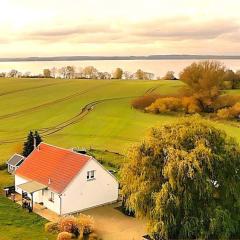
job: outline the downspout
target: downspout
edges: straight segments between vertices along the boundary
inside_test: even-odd
[[[31,206],[33,212],[33,193],[31,193]]]
[[[60,217],[62,214],[62,197],[61,199],[62,194],[59,194],[60,204]]]

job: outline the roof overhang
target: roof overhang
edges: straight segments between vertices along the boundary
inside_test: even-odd
[[[48,188],[49,187],[45,185],[35,181],[31,181],[24,183],[16,186],[21,189],[25,192],[29,193],[33,193],[38,191],[43,190]]]

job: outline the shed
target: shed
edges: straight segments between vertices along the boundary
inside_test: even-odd
[[[13,174],[17,169],[23,162],[25,159],[25,157],[19,154],[15,153],[7,162],[8,170],[9,173]]]

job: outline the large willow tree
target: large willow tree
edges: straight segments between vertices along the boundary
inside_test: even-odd
[[[127,208],[134,211],[137,217],[147,217],[148,221],[149,232],[157,239],[193,239],[197,238],[206,239],[215,239],[240,238],[240,150],[238,145],[234,140],[227,137],[225,133],[211,125],[208,121],[202,120],[197,117],[190,117],[192,118],[181,119],[177,123],[166,125],[161,128],[153,128],[145,141],[131,149],[128,154],[128,163],[125,164],[121,171],[122,194],[127,199],[126,204]]]

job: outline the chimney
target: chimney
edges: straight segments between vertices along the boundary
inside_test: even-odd
[[[34,151],[37,147],[36,138],[34,135]]]
[[[52,184],[51,183],[51,179],[49,177],[48,181],[48,185]]]

